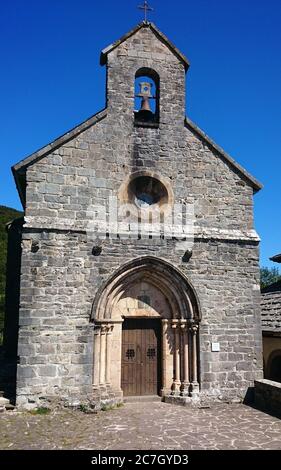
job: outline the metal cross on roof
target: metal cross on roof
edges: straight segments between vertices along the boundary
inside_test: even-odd
[[[148,0],[144,0],[144,4],[137,7],[140,8],[138,9],[144,10],[144,20],[146,23],[147,19],[147,14],[149,11],[153,11],[153,8],[150,7],[147,1]]]

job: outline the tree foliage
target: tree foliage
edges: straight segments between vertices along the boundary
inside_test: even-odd
[[[269,267],[262,267],[261,270],[261,289],[262,289],[280,280],[281,280],[281,275],[277,267],[267,268]]]

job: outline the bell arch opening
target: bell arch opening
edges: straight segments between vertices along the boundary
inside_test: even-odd
[[[93,385],[95,395],[102,396],[107,394],[121,397],[125,395],[151,394],[154,389],[160,396],[187,400],[199,395],[198,362],[200,312],[198,299],[192,285],[180,271],[168,262],[152,257],[142,257],[125,264],[114,273],[98,292],[93,305],[91,319],[95,324]]]
[[[157,126],[159,123],[159,117],[160,85],[160,78],[158,74],[155,70],[145,67],[138,69],[135,75],[135,108],[134,113],[135,125],[144,126],[152,125]]]

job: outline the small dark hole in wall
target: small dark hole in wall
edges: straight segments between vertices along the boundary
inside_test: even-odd
[[[94,256],[98,256],[100,255],[102,251],[102,247],[100,246],[94,246],[92,250],[93,257]]]
[[[31,247],[31,252],[34,253],[38,252],[39,248],[39,243],[35,241],[33,241]]]
[[[193,251],[187,250],[182,257],[182,261],[184,262],[188,262],[192,256],[192,252]]]

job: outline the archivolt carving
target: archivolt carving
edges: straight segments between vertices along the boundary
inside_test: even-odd
[[[188,319],[196,321],[200,321],[200,315],[198,299],[192,286],[185,276],[176,268],[168,262],[155,257],[146,256],[138,258],[124,265],[115,272],[98,292],[93,304],[91,316],[91,321],[102,321],[112,319],[112,313],[116,304],[124,293],[130,288],[130,286],[141,280],[146,281],[160,290],[166,298],[169,304],[173,319]]]

